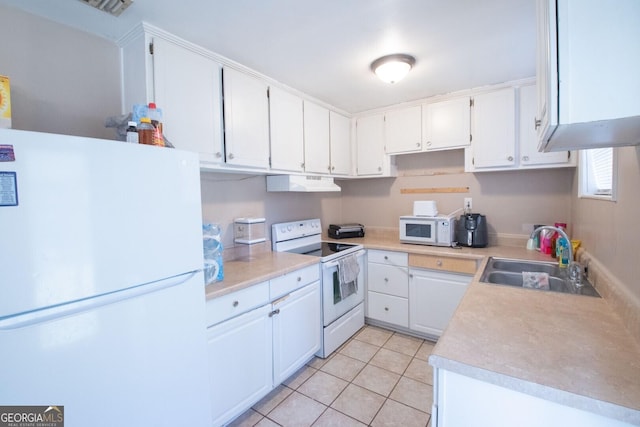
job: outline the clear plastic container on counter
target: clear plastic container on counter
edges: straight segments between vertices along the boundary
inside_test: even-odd
[[[206,223],[202,225],[203,231],[204,268],[205,284],[212,283],[218,281],[222,281],[224,277],[223,260],[223,249],[221,231],[219,224],[210,224]]]

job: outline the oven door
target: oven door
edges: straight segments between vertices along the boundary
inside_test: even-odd
[[[364,279],[365,265],[364,260],[366,251],[360,250],[354,253],[356,257],[359,268],[359,272],[356,282],[351,284],[341,284],[338,269],[338,260],[333,260],[328,262],[322,263],[323,311],[323,316],[324,326],[327,326],[354,307],[364,301],[364,289],[365,283]]]
[[[434,218],[401,218],[399,223],[400,241],[407,243],[431,244],[435,245],[437,242],[437,220]]]

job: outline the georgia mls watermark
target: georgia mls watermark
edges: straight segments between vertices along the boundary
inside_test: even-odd
[[[0,427],[64,427],[64,406],[0,406]]]

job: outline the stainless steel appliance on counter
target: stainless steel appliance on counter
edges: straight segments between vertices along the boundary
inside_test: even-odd
[[[364,324],[364,275],[365,269],[364,258],[365,252],[362,245],[321,241],[322,228],[320,219],[309,219],[272,225],[272,250],[278,252],[291,252],[320,257],[323,324],[323,341],[318,356],[324,358],[328,356],[360,329]]]

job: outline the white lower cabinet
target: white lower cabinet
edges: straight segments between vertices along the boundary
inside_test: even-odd
[[[368,323],[433,339],[441,336],[472,279],[477,267],[477,260],[456,257],[408,253],[369,249],[368,254],[366,306],[366,316]]]
[[[273,303],[273,356],[273,375],[274,385],[280,384],[295,372],[319,350],[321,345],[321,336],[319,332],[322,330],[321,313],[321,296],[319,282],[296,291],[284,297]]]
[[[472,279],[471,275],[452,273],[422,269],[409,268],[409,329],[433,337],[440,337],[446,327]]]
[[[578,426],[601,427],[630,427],[631,424],[549,400],[439,368],[434,368],[434,400],[431,424],[435,427],[450,427],[467,426],[482,427],[505,426],[534,427],[540,426],[551,427]]]
[[[207,331],[209,370],[212,404],[212,425],[217,426],[225,424],[244,412],[306,363],[320,349],[322,329],[321,306],[321,295],[318,266],[314,265],[227,295],[207,301]],[[282,296],[283,288],[288,292]]]
[[[207,332],[208,342],[209,373],[211,389],[213,426],[219,426],[241,413],[270,391],[273,386],[272,364],[273,350],[272,335],[271,305],[266,305],[259,308],[209,328]]]
[[[408,327],[408,257],[407,253],[376,250],[368,250],[367,281],[367,306],[366,315],[368,319],[406,328]]]

